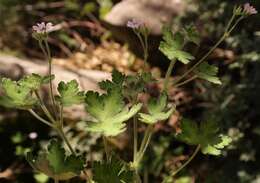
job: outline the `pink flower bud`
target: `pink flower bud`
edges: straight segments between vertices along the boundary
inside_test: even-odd
[[[135,19],[133,19],[127,22],[127,27],[134,29],[139,29],[142,25],[143,27],[143,23],[142,22]]]
[[[258,14],[256,13],[258,13],[256,9],[248,3],[247,3],[245,4],[244,5],[244,13],[248,15]]]

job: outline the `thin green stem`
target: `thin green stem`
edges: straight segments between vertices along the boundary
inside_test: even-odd
[[[138,165],[142,159],[147,148],[150,142],[153,132],[153,125],[149,125],[145,132],[145,134],[139,150],[137,154],[137,157],[135,162],[133,163],[138,166]]]
[[[148,65],[148,62],[147,64],[149,54],[148,49],[148,35],[145,35],[144,38],[145,49],[144,52],[144,56],[145,66],[144,64],[145,68],[144,66],[145,70]]]
[[[226,37],[226,32],[220,39],[206,54],[195,64],[187,71],[178,79],[174,82],[174,85],[178,83],[190,73],[206,59],[222,42]]]
[[[76,153],[72,147],[63,130],[64,129],[62,129],[59,127],[55,129],[57,130],[57,131],[60,136],[66,144],[73,155],[76,155]]]
[[[144,71],[147,67],[148,52],[148,39],[146,35],[145,38],[145,42],[143,39],[140,33],[139,32],[135,32],[135,33],[137,36],[141,44],[144,54]]]
[[[61,105],[60,108],[60,123],[62,130],[64,125],[63,118],[63,105]]]
[[[187,71],[178,79],[175,82],[174,80],[174,84],[177,84],[178,83],[189,74],[207,58],[209,57],[207,56],[210,56],[213,51],[220,45],[231,32],[240,20],[236,22],[234,26],[230,29],[230,27],[232,24],[236,16],[234,13],[227,25],[224,33],[219,40],[205,55],[195,64]]]
[[[54,128],[53,124],[52,124],[48,121],[39,116],[36,112],[32,111],[34,110],[32,109],[27,110],[36,118],[40,121],[49,126],[53,128]]]
[[[174,66],[176,62],[176,60],[172,60],[170,63],[169,67],[168,67],[164,82],[163,87],[163,91],[166,91],[168,87],[169,80]]]
[[[136,159],[138,147],[138,129],[137,116],[134,116],[133,121],[133,131],[134,135],[133,133],[134,137],[134,142],[133,157],[134,162]]]
[[[35,94],[38,99],[40,103],[40,106],[43,111],[47,117],[48,117],[51,122],[55,124],[56,122],[47,108],[44,103],[40,95],[36,90],[35,93]]]
[[[109,151],[108,144],[107,140],[105,136],[102,136],[104,147],[105,152],[106,156],[106,159],[109,160]]]
[[[57,112],[54,96],[53,87],[52,78],[51,80],[52,72],[52,61],[50,49],[49,45],[47,41],[47,40],[48,39],[44,40],[45,46],[47,50],[47,57],[49,69],[48,68],[49,74],[48,74],[50,78],[49,86],[50,90],[50,96],[52,104],[54,109],[54,112],[57,116]]]
[[[228,35],[232,32],[237,25],[244,17],[240,17],[234,24],[230,29],[228,32]]]
[[[171,173],[170,177],[173,177],[178,173],[190,163],[195,157],[198,153],[201,147],[202,146],[198,145],[193,153],[187,161],[181,166],[176,170]],[[169,180],[167,179],[165,179],[163,182],[164,183],[165,183]]]
[[[59,183],[59,180],[58,179],[54,179],[54,183]]]
[[[195,75],[194,76],[182,82],[175,85],[174,84],[174,88],[175,86],[176,88],[184,85],[192,81],[198,77],[199,76]]]
[[[40,41],[38,42],[41,49],[44,54],[45,58],[48,58],[48,55],[45,49],[44,48],[43,43],[42,45],[42,41]]]

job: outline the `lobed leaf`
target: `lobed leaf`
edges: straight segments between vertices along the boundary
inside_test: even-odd
[[[134,181],[134,175],[133,171],[130,171],[126,164],[121,160],[117,158],[114,156],[112,156],[108,161],[104,162],[94,162],[93,169],[93,179],[95,182],[96,183],[130,183]]]
[[[47,83],[49,80],[54,78],[54,76],[49,77],[48,75],[44,77],[37,74],[32,74],[24,77],[18,81],[13,81],[10,79],[6,78],[2,78],[0,83],[0,87],[4,90],[4,95],[0,96],[0,105],[11,108],[25,109],[24,110],[32,108],[36,103],[37,105],[37,99],[31,94],[35,91],[39,89],[42,85]]]
[[[37,74],[33,74],[35,73],[32,74],[24,77],[19,81],[18,80],[19,85],[21,85],[27,87],[33,91],[35,91],[39,89],[43,84],[47,84],[49,81],[54,79],[55,77],[54,75],[50,76],[44,76],[44,77]]]
[[[66,83],[62,81],[59,83],[58,87],[58,91],[60,95],[61,96],[56,96],[56,99],[64,106],[70,106],[75,104],[79,104],[83,103],[85,98],[85,94],[83,91],[79,91],[79,86],[76,80],[72,80]]]
[[[200,38],[199,33],[195,26],[191,25],[189,26],[188,26],[184,28],[185,38],[189,41],[197,45],[199,45],[200,41]]]
[[[167,94],[165,93],[163,93],[158,99],[154,98],[152,98],[149,100],[147,108],[148,108],[148,114],[140,113],[139,114],[139,120],[145,123],[149,124],[153,124],[159,121],[165,120],[168,119],[175,109],[173,106],[171,109],[167,109]]]
[[[159,49],[164,55],[168,57],[168,59],[172,60],[176,59],[185,64],[187,64],[192,60],[195,58],[190,54],[189,53],[182,50],[182,49],[184,42],[184,38],[182,34],[178,33],[177,32],[174,36],[173,34],[170,28],[171,27],[164,27],[163,30],[163,41],[161,41],[159,48]]]
[[[217,76],[218,71],[218,67],[212,65],[208,65],[210,64],[203,62],[205,63],[200,64],[195,71],[195,72],[199,78],[206,80],[215,84],[222,84],[220,80]]]
[[[142,106],[141,104],[137,104],[131,107],[130,109],[126,106],[124,106],[123,96],[122,95],[120,89],[116,88],[109,91],[105,94],[100,95],[96,92],[91,91],[87,92],[85,101],[86,103],[86,109],[89,113],[94,119],[93,121],[88,124],[87,130],[93,132],[97,132],[101,133],[106,136],[115,136],[125,131],[126,127],[125,121],[126,121],[136,114],[140,110]]]
[[[74,177],[79,175],[80,173],[84,168],[84,158],[80,156],[70,155],[66,155],[66,150],[62,147],[61,143],[56,140],[51,140],[48,146],[47,150],[41,151],[39,152],[37,156],[33,156],[32,152],[28,152],[26,155],[26,159],[35,170],[41,172],[54,179],[61,180],[68,180]]]
[[[125,81],[125,75],[124,75],[118,71],[117,70],[113,70],[112,75],[112,81],[108,80],[102,81],[98,83],[101,89],[105,90],[106,91],[111,90],[115,88],[120,88],[122,89],[124,81]]]
[[[2,78],[1,82],[1,86],[4,92],[4,96],[0,96],[0,105],[4,106],[5,107],[23,109],[29,109],[33,107],[37,102],[37,99],[33,97],[31,93],[32,93],[31,89],[25,86],[19,84],[18,82],[10,80],[11,79],[6,78]]]
[[[212,122],[205,122],[199,125],[194,122],[187,119],[185,119],[181,122],[181,126],[182,132],[177,136],[179,140],[183,141],[188,144],[193,145],[201,145],[201,149],[202,153],[206,154],[215,155],[219,155],[221,154],[221,150],[227,146],[232,142],[231,138],[225,135],[219,133],[219,129],[216,123]]]

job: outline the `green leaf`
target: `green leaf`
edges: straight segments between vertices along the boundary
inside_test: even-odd
[[[147,88],[148,83],[154,82],[155,81],[152,76],[152,74],[147,72],[144,72],[140,74],[127,76],[125,79],[125,83],[124,87],[123,94],[126,98],[134,100],[137,96],[139,94],[146,91],[146,86]]]
[[[113,6],[113,1],[111,0],[97,0],[97,3],[98,1],[100,7],[99,8],[99,15],[100,19],[104,19],[104,17],[105,17],[107,13],[109,13]]]
[[[86,104],[86,109],[88,112],[95,120],[89,123],[87,129],[88,131],[101,133],[106,136],[115,136],[125,131],[126,127],[125,121],[126,121],[136,114],[140,110],[142,106],[141,104],[137,104],[131,107],[131,109],[124,105],[123,98],[120,89],[109,90],[107,94],[100,95],[96,92],[91,91],[87,92],[85,101],[87,105]]]
[[[204,79],[215,84],[222,84],[220,80],[217,76],[218,71],[218,67],[212,65],[208,65],[210,64],[203,62],[205,63],[200,64],[195,71],[195,72],[199,78]]]
[[[102,81],[98,83],[101,89],[106,90],[106,91],[111,90],[115,88],[119,88],[122,89],[124,81],[125,81],[125,75],[124,75],[118,71],[117,70],[113,70],[112,75],[112,81],[108,80]]]
[[[95,12],[97,8],[95,3],[93,2],[89,2],[85,3],[81,11],[81,15],[84,16],[89,14]]]
[[[37,99],[32,96],[32,93],[31,88],[25,85],[21,85],[21,83],[14,81],[11,80],[7,78],[2,78],[1,81],[0,85],[2,88],[4,92],[4,96],[0,96],[0,105],[4,106],[5,107],[23,109],[29,109],[33,107],[36,104],[37,100]]]
[[[65,150],[62,146],[61,143],[56,140],[51,140],[48,146],[47,150],[41,151],[39,152],[37,156],[33,156],[32,152],[28,152],[26,155],[27,160],[34,169],[45,174],[50,177],[54,179],[61,180],[67,180],[79,175],[80,173],[84,168],[84,159],[80,156],[70,155],[68,156]]]
[[[201,149],[202,153],[207,154],[215,155],[219,155],[221,154],[221,150],[227,146],[232,142],[231,138],[225,135],[219,133],[219,128],[216,123],[212,122],[211,121],[202,123],[199,125],[196,123],[187,119],[185,119],[181,122],[181,126],[182,132],[177,136],[179,140],[183,141],[188,144],[193,145],[201,145]]]
[[[129,169],[122,160],[118,159],[114,156],[112,156],[108,161],[104,162],[94,162],[93,169],[93,180],[97,183],[129,183],[133,182],[133,171],[130,171]]]
[[[168,59],[172,60],[176,59],[185,64],[189,63],[190,61],[194,59],[194,57],[190,54],[188,52],[182,51],[182,49],[184,42],[184,38],[180,33],[176,33],[174,36],[173,34],[170,28],[171,27],[164,27],[163,30],[163,41],[161,41],[159,48],[159,49],[164,55],[168,57]]]
[[[200,41],[200,37],[198,32],[195,26],[191,25],[184,28],[185,37],[188,41],[192,42],[197,45],[199,45]]]
[[[6,107],[22,109],[29,109],[33,107],[37,102],[36,98],[32,96],[32,93],[37,90],[44,84],[48,83],[50,80],[54,79],[54,75],[50,76],[52,77],[46,76],[44,77],[34,73],[24,77],[18,81],[13,81],[7,78],[2,78],[0,84],[1,87],[4,91],[4,95],[0,97],[0,105],[2,105]]]
[[[33,74],[35,73],[32,74],[24,77],[22,79],[18,81],[19,85],[21,85],[25,87],[27,87],[33,91],[35,91],[39,89],[43,84],[47,84],[50,80],[53,80],[55,76],[53,74],[50,78],[50,76],[45,76],[43,77],[37,74]]]
[[[60,96],[56,96],[56,99],[64,106],[70,106],[76,104],[80,104],[84,102],[85,96],[84,92],[83,91],[79,91],[79,86],[76,80],[71,80],[71,81],[66,83],[62,81],[59,83],[58,88],[58,89]]]
[[[158,98],[151,98],[148,103],[147,110],[148,108],[148,114],[140,113],[139,114],[139,120],[145,123],[149,124],[153,124],[159,121],[165,120],[168,119],[175,109],[174,107],[173,107],[169,109],[167,107],[167,95],[168,94],[164,93],[157,99]]]

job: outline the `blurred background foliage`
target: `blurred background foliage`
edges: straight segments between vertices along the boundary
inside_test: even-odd
[[[199,121],[214,120],[219,123],[223,131],[231,136],[234,142],[224,153],[222,157],[215,157],[198,155],[195,159],[174,181],[178,183],[189,183],[193,182],[204,183],[260,183],[260,177],[260,46],[260,18],[259,14],[242,22],[230,37],[210,56],[209,60],[220,67],[220,74],[223,85],[219,87],[202,81],[196,81],[181,89],[193,98],[179,107],[183,115]],[[111,44],[115,44],[110,30],[103,21],[104,17],[119,0],[39,0],[0,0],[0,53],[6,53],[18,56],[41,58],[41,54],[31,36],[30,27],[36,22],[45,21],[60,25],[60,31],[55,32],[49,41],[54,51],[54,56],[65,59],[77,52],[86,53],[103,44],[104,40],[109,40]],[[0,182],[26,183],[31,182],[46,183],[49,179],[42,174],[34,173],[24,160],[24,152],[29,148],[36,149],[45,144],[50,136],[55,136],[55,134],[23,112],[0,108]],[[221,36],[235,4],[242,4],[246,1],[234,0],[227,1],[223,0],[186,0],[190,5],[189,10],[183,16],[175,17],[173,21],[178,28],[193,22],[198,28],[202,39],[200,48],[195,49],[191,48],[192,53],[199,57]],[[155,135],[148,151],[147,156],[142,168],[142,174],[147,183],[159,182],[162,176],[167,176],[170,170],[180,164],[195,149],[186,146],[174,140],[175,130],[165,123],[165,128],[161,127]],[[87,135],[82,135],[80,125],[70,122],[67,131],[72,143],[77,144],[79,150],[83,150],[89,159],[100,159],[102,155],[102,147],[99,143],[99,136]],[[260,0],[254,0],[249,2],[260,11]],[[164,62],[159,69],[162,73],[169,62]],[[123,47],[128,43],[115,43]],[[183,70],[182,66],[178,66],[178,73]],[[32,133],[36,133],[38,137],[32,138]],[[128,158],[129,154],[125,153],[123,157]]]

